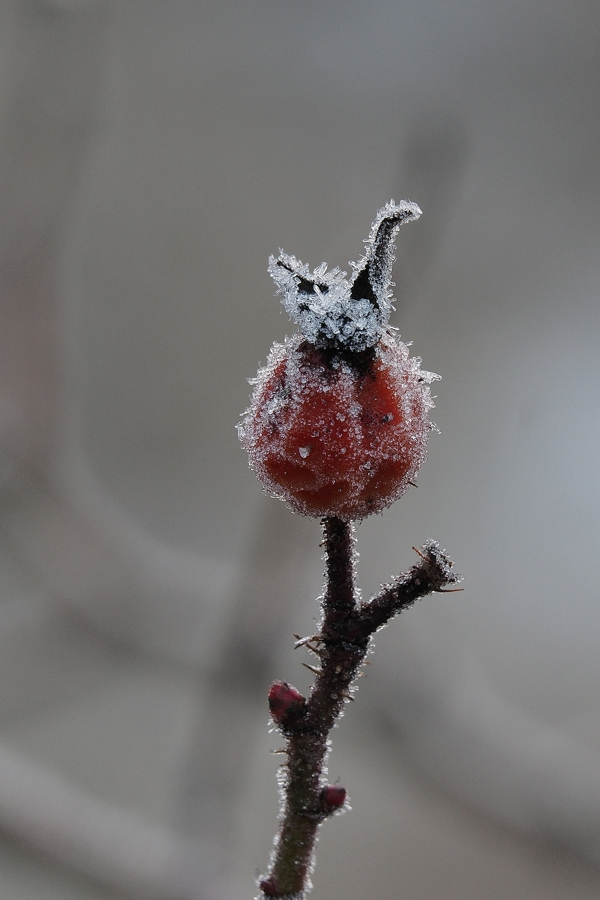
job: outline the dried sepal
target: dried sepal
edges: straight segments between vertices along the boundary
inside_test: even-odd
[[[269,259],[269,271],[282,297],[282,302],[291,319],[297,324],[306,340],[316,347],[333,350],[344,350],[355,353],[364,351],[376,345],[387,325],[392,308],[392,299],[390,288],[395,236],[401,224],[416,220],[421,214],[419,207],[409,201],[396,203],[392,200],[381,209],[372,225],[365,252],[358,263],[351,263],[354,277],[347,279],[346,273],[336,268],[327,272],[327,264],[323,263],[311,272],[307,265],[282,251]]]

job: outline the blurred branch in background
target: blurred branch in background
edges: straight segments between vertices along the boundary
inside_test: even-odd
[[[60,6],[35,0],[2,4],[4,54],[0,134],[0,367],[0,470],[5,486],[47,468],[55,449],[65,375],[61,358],[60,325],[62,299],[58,286],[61,237],[98,120],[98,99],[104,73],[108,20],[106,3],[94,3],[75,15],[60,11]]]
[[[150,824],[133,813],[102,802],[46,768],[35,764],[0,745],[0,829],[35,852],[118,892],[125,897],[154,900],[203,900],[204,892],[198,888],[199,879],[210,858],[208,849],[187,842],[175,833]]]
[[[597,898],[600,849],[599,615],[595,568],[580,550],[598,543],[597,439],[600,191],[599,50],[600,6],[593,2],[381,0],[349,4],[162,0],[0,0],[0,817],[3,830],[34,846],[7,897],[34,896],[28,876],[42,851],[124,893],[155,878],[169,890],[169,861],[194,842],[209,847],[212,891],[247,897],[253,887],[223,886],[218,850],[234,841],[245,871],[261,866],[276,803],[271,766],[259,766],[268,741],[263,700],[270,680],[299,662],[272,658],[268,645],[286,632],[310,633],[313,610],[314,535],[284,510],[269,512],[248,474],[233,428],[248,400],[244,379],[285,331],[263,262],[283,242],[305,259],[343,264],[361,237],[366,213],[393,195],[417,199],[425,212],[419,229],[407,234],[395,275],[402,338],[443,376],[434,417],[441,430],[414,498],[359,528],[365,590],[409,562],[397,550],[439,535],[469,574],[468,589],[448,606],[435,601],[412,611],[394,635],[382,635],[351,726],[344,720],[336,740],[361,816],[346,816],[321,841],[315,897],[393,896],[401,873],[408,898]],[[557,845],[591,862],[577,866]],[[364,854],[363,820],[372,839]],[[82,882],[72,896],[90,896]],[[369,753],[358,746],[368,730]]]

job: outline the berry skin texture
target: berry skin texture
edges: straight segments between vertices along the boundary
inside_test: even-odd
[[[386,328],[377,344],[361,354],[337,352],[314,346],[299,334],[272,348],[267,364],[258,374],[250,406],[240,426],[240,437],[249,455],[250,465],[268,493],[286,501],[295,512],[314,517],[335,516],[345,521],[358,520],[383,510],[404,494],[426,457],[427,440],[430,430],[429,411],[433,406],[429,384],[436,376],[421,371],[419,358],[410,358],[407,347]]]

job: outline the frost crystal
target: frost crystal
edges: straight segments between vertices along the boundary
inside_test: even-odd
[[[354,352],[360,352],[376,345],[382,334],[393,308],[390,287],[396,235],[401,224],[416,220],[421,214],[419,207],[410,201],[403,201],[397,204],[392,200],[381,209],[372,225],[364,254],[357,263],[352,263],[353,277],[349,281],[345,273],[336,268],[328,272],[326,263],[322,263],[311,273],[307,265],[282,251],[277,258],[270,256],[269,271],[282,297],[282,302],[291,319],[298,324],[303,335],[313,345],[320,348],[345,349]]]

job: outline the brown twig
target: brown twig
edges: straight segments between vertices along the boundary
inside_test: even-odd
[[[323,820],[343,808],[345,790],[337,786],[327,786],[322,777],[329,746],[328,735],[345,704],[351,697],[350,689],[368,650],[372,635],[390,619],[428,594],[456,583],[460,578],[452,570],[452,564],[435,542],[429,540],[419,552],[419,561],[406,573],[399,576],[367,602],[359,603],[354,568],[355,559],[353,525],[335,517],[326,517],[323,522],[326,569],[320,633],[309,638],[320,645],[321,668],[317,673],[307,702],[287,683],[275,682],[269,696],[272,716],[287,741],[287,763],[284,769],[283,791],[284,801],[276,845],[268,874],[260,880],[261,897],[282,900],[302,900],[310,888],[310,876],[314,859],[314,847],[319,826]]]

